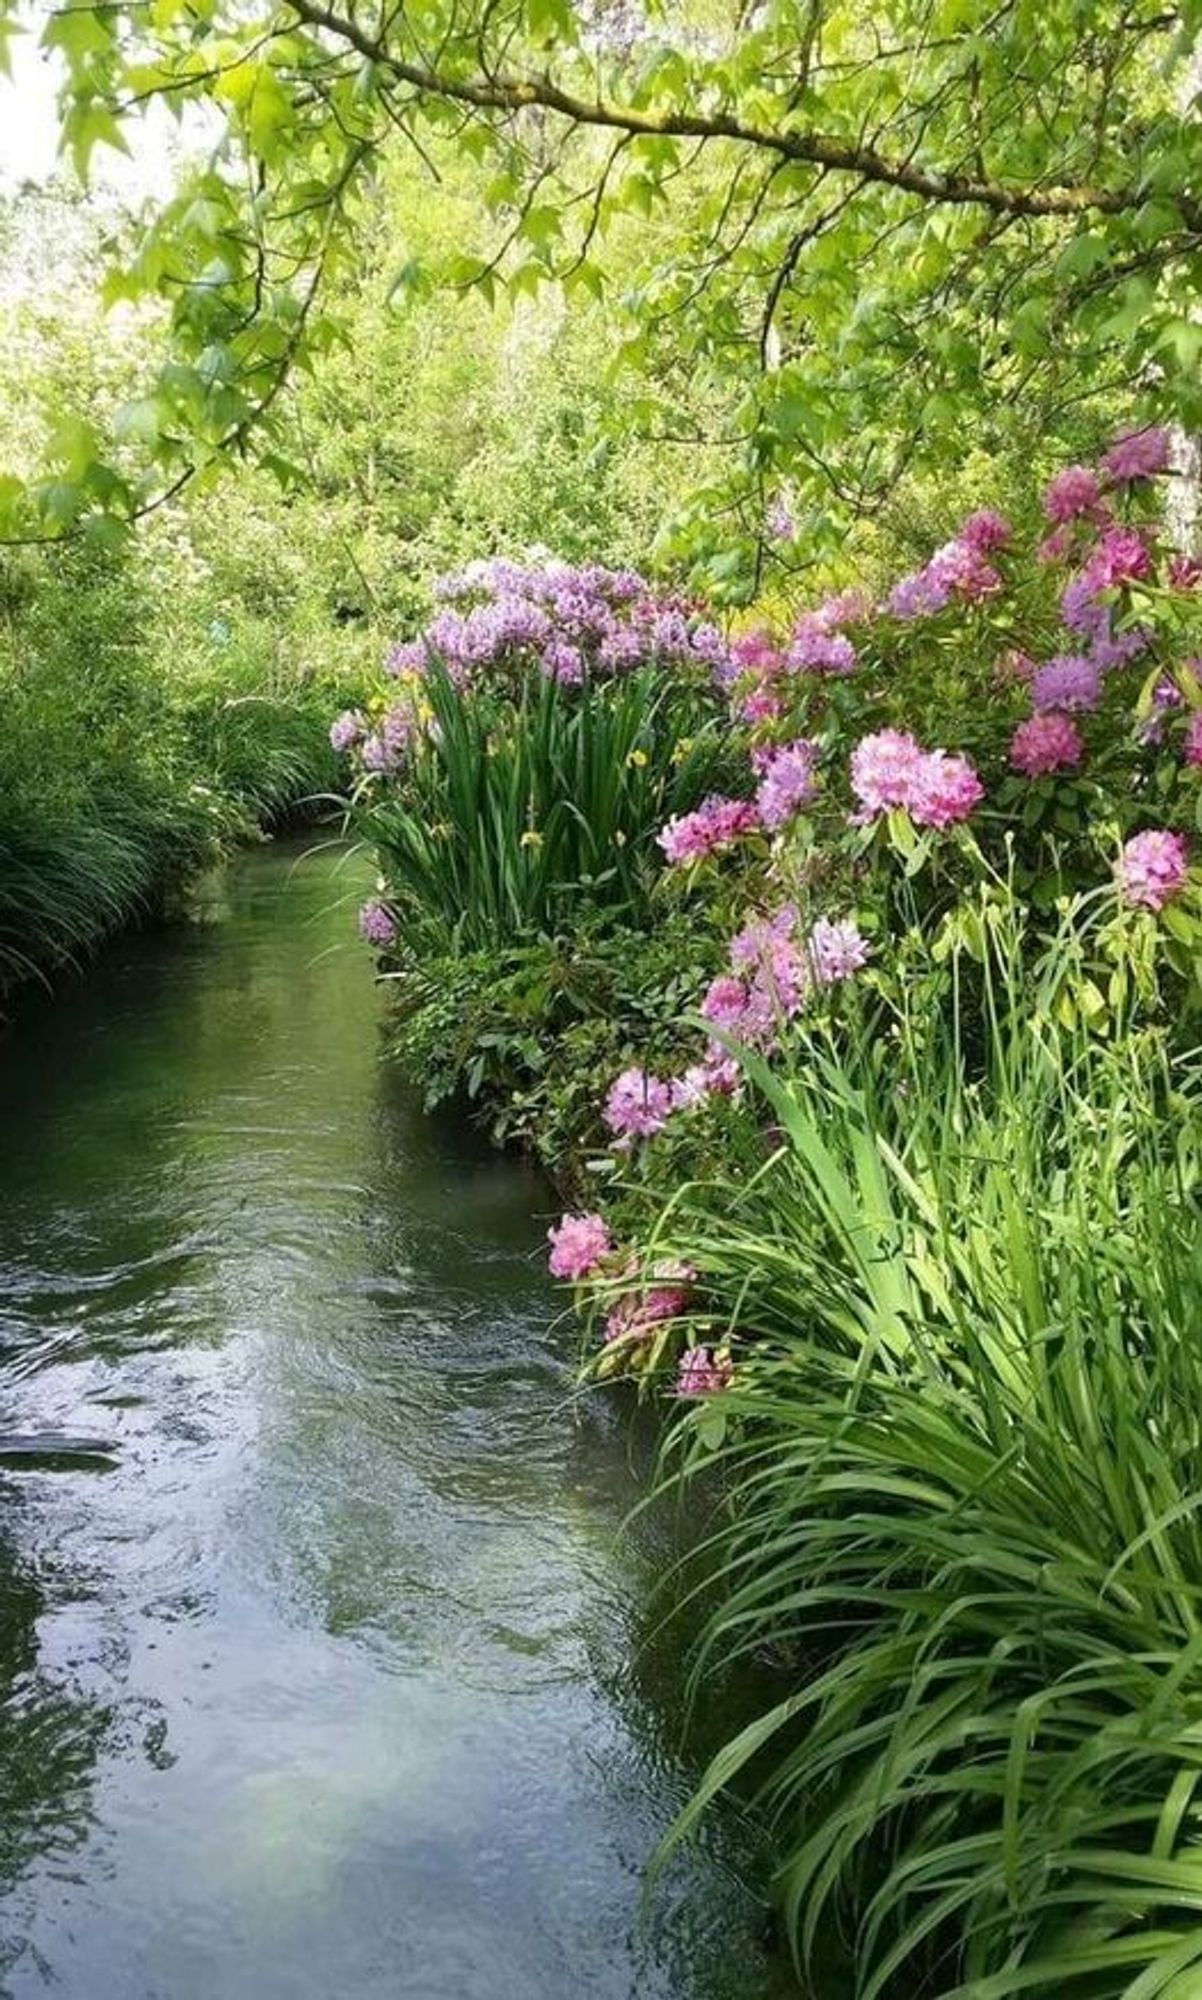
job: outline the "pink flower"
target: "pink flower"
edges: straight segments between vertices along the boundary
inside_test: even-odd
[[[641,1294],[632,1291],[619,1299],[607,1315],[604,1337],[607,1343],[626,1337],[643,1338],[652,1333],[656,1327],[682,1316],[689,1309],[696,1273],[689,1265],[661,1266],[654,1275],[668,1281],[656,1284]]]
[[[1130,905],[1158,911],[1181,891],[1186,882],[1188,863],[1188,844],[1182,835],[1163,829],[1153,829],[1132,837],[1124,845],[1116,870],[1121,896]]]
[[[752,725],[779,719],[784,714],[784,703],[780,697],[762,685],[741,697],[737,704],[737,711],[740,719]]]
[[[1055,475],[1044,494],[1044,512],[1053,523],[1064,524],[1084,516],[1093,516],[1101,501],[1101,488],[1096,474],[1087,468],[1079,465],[1070,465]]]
[[[712,795],[694,812],[671,818],[656,838],[670,864],[678,865],[701,859],[756,830],[758,826],[758,811],[753,802]]]
[[[782,664],[782,656],[769,633],[762,628],[738,635],[731,643],[729,649],[732,665],[741,673],[751,672],[761,676],[777,671]]]
[[[680,1082],[666,1082],[637,1067],[631,1067],[620,1073],[611,1086],[603,1111],[604,1122],[614,1134],[626,1140],[652,1136],[663,1129],[672,1113],[684,1102]]]
[[[721,974],[711,982],[702,1001],[700,1011],[704,1018],[732,1033],[737,1032],[746,1012],[749,996],[745,982],[734,974]]]
[[[1103,457],[1102,465],[1114,483],[1125,483],[1159,474],[1168,469],[1170,458],[1170,442],[1168,430],[1151,426],[1121,435]]]
[[[840,631],[846,626],[866,622],[873,614],[874,607],[870,594],[862,588],[853,587],[827,598],[812,615],[817,624],[824,630],[830,632]]]
[[[924,754],[921,747],[911,735],[888,728],[862,738],[851,755],[850,770],[852,788],[868,816],[888,809],[908,805]]]
[[[1061,769],[1077,767],[1084,753],[1084,746],[1077,727],[1070,717],[1062,713],[1050,712],[1036,715],[1017,726],[1010,747],[1010,760],[1014,769],[1030,777],[1042,776]]]
[[[1072,523],[1065,523],[1051,532],[1038,546],[1036,553],[1038,561],[1042,564],[1048,565],[1064,560],[1071,550],[1073,543]]]
[[[1032,682],[1032,703],[1037,711],[1059,710],[1067,712],[1096,709],[1101,698],[1102,686],[1101,671],[1098,664],[1084,657],[1068,655],[1054,659],[1038,670]]]
[[[1103,533],[1088,561],[1084,575],[1094,590],[1116,587],[1148,577],[1152,571],[1152,554],[1138,529],[1123,527],[1112,527]]]
[[[379,949],[386,949],[395,944],[397,937],[397,927],[392,912],[380,901],[373,899],[365,903],[359,911],[358,924],[360,934],[366,942]]]
[[[588,1276],[614,1245],[605,1221],[596,1212],[564,1216],[559,1224],[547,1232],[550,1245],[549,1268],[553,1276],[574,1281]]]
[[[970,603],[1001,590],[1002,580],[996,569],[986,561],[980,549],[957,538],[936,552],[927,565],[925,575],[937,594],[959,596]]]
[[[809,956],[816,980],[821,984],[831,984],[852,976],[866,965],[870,954],[868,944],[854,922],[848,919],[833,921],[820,917],[812,927],[808,942]]]
[[[984,796],[984,788],[974,767],[967,758],[937,750],[923,756],[908,805],[911,817],[917,824],[942,829],[965,820]]]
[[[962,523],[957,540],[979,555],[985,556],[1008,545],[1012,538],[1013,531],[1009,522],[997,510],[985,509],[973,513]]]
[[[708,1347],[689,1348],[681,1358],[676,1387],[676,1395],[688,1397],[706,1395],[726,1389],[730,1384],[734,1372],[730,1359],[716,1357]]]
[[[1187,727],[1185,742],[1185,760],[1191,766],[1202,767],[1202,710],[1194,709],[1191,713]]]
[[[766,518],[767,530],[773,538],[783,542],[792,541],[796,535],[796,523],[787,499],[781,496],[774,500],[768,511]]]
[[[809,739],[801,738],[789,745],[769,752],[761,764],[763,774],[756,796],[756,803],[759,819],[766,830],[777,831],[813,801],[818,789],[814,769],[819,747]]]
[[[791,672],[815,672],[844,676],[854,672],[858,663],[855,648],[841,632],[829,630],[816,614],[806,614],[798,621],[785,655],[784,665]]]

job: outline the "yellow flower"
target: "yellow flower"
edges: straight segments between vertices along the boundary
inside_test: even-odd
[[[672,763],[681,764],[693,749],[693,740],[685,738],[679,741],[675,746],[672,753]]]
[[[523,848],[540,848],[543,843],[543,836],[533,829],[529,829],[522,834],[520,843]]]
[[[627,760],[628,765],[637,768],[645,768],[649,761],[647,752],[639,747],[629,753]]]

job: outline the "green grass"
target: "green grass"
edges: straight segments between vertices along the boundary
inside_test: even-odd
[[[781,1699],[724,1746],[676,1832],[689,1832],[718,1788],[752,1784],[775,1830],[782,1908],[801,1961],[816,1964],[844,1940],[850,1996],[997,2000],[1019,1994],[1185,1999],[1202,1992],[1202,1242],[1197,1064],[1171,1061],[1161,1035],[1119,1028],[1109,1044],[1066,1033],[1021,1004],[1000,943],[981,1018],[960,1024],[954,1004],[845,1052],[815,1029],[784,1079],[751,1064],[758,1103],[779,1139],[748,1186],[717,1179],[681,1190],[655,1247],[695,1263],[719,1324],[735,1332],[742,1355],[715,1449],[715,1405],[676,1432],[665,1475],[686,1485],[718,1465],[727,1497],[712,1549],[715,1606],[695,1669],[698,1689],[766,1657],[791,1663]]]
[[[731,756],[711,698],[648,669],[579,691],[530,674],[516,698],[479,689],[463,697],[436,665],[425,681],[436,727],[407,763],[400,785],[362,790],[357,803],[357,825],[378,850],[407,934],[423,951],[488,948],[567,928],[584,913],[603,911],[629,927],[646,925],[662,860],[654,839],[669,816],[690,809],[722,783]]]

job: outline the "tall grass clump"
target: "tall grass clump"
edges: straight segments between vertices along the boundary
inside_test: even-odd
[[[676,1832],[685,1833],[722,1786],[751,1784],[776,1832],[779,1896],[800,1959],[811,1966],[844,1939],[855,2000],[891,1996],[1192,1995],[1202,1988],[1202,1396],[1199,1070],[1152,1028],[1098,1038],[1057,1025],[1008,974],[1021,958],[1003,936],[974,992],[858,1043],[803,1033],[784,1073],[747,1059],[767,1144],[760,1169],[741,1189],[719,1175],[680,1187],[648,1249],[690,1272],[706,1336],[735,1357],[724,1396],[698,1404],[670,1442],[666,1477],[699,1498],[717,1477],[723,1495],[709,1553],[714,1607],[694,1670],[697,1690],[767,1657],[785,1666],[781,1697],[721,1749]]]
[[[379,854],[386,901],[373,907],[377,945],[400,947],[418,965],[436,953],[502,948],[566,932],[601,915],[630,929],[646,929],[665,857],[658,838],[666,821],[689,812],[717,787],[732,764],[714,670],[726,651],[716,630],[673,600],[655,597],[640,576],[590,565],[496,563],[479,563],[441,581],[441,605],[420,638],[396,647],[389,661],[390,684],[367,708],[338,716],[332,738],[353,757],[355,823]],[[726,801],[736,820],[748,806]]]

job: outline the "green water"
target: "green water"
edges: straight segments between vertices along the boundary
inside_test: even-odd
[[[642,1915],[641,1869],[693,1775],[680,1747],[681,1666],[672,1648],[647,1642],[650,1587],[668,1552],[664,1524],[621,1525],[640,1488],[624,1423],[602,1398],[580,1409],[570,1400],[576,1334],[556,1318],[539,1251],[551,1198],[537,1178],[450,1122],[429,1121],[380,1056],[380,1000],[352,926],[365,870],[352,858],[279,847],[249,856],[223,880],[197,927],[127,939],[52,1003],[32,996],[0,1045],[0,1431],[58,1429],[111,1442],[106,1462],[0,1463],[0,1993],[12,2000],[376,2000],[724,2000],[792,1991],[765,1951],[740,1828],[718,1825]]]

